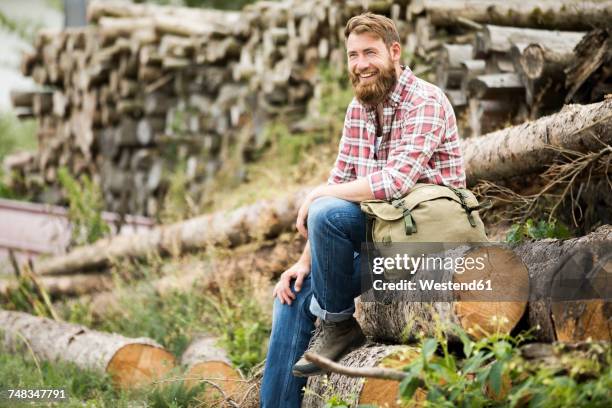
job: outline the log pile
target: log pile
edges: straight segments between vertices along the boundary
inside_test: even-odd
[[[584,2],[578,7],[572,2],[478,1],[465,8],[463,1],[379,1],[287,0],[280,2],[256,2],[238,13],[102,1],[91,2],[88,12],[90,26],[38,34],[33,53],[23,56],[22,71],[46,88],[39,92],[13,92],[13,103],[21,117],[35,117],[39,125],[39,150],[36,155],[11,156],[4,165],[20,177],[14,177],[14,187],[32,191],[41,186],[57,189],[57,169],[65,165],[73,175],[88,174],[102,187],[106,208],[117,213],[157,215],[169,187],[171,173],[184,171],[190,195],[196,198],[235,148],[247,158],[264,144],[262,132],[265,122],[274,116],[305,112],[319,93],[317,67],[321,60],[336,68],[345,65],[343,28],[349,17],[367,10],[388,15],[397,23],[405,51],[437,62],[436,81],[446,92],[459,115],[468,118],[463,135],[478,135],[560,109],[564,99],[585,103],[600,100],[609,88],[610,31],[601,29],[588,36],[592,39],[573,49],[589,28],[604,24],[612,9],[606,2]],[[590,66],[577,66],[577,61],[591,61]]]
[[[589,103],[603,100],[609,74],[601,67],[606,58],[604,49],[609,51],[612,47],[600,38],[604,30],[596,30],[589,33],[572,31],[558,31],[528,28],[505,27],[487,24],[477,31],[470,44],[455,44],[445,43],[441,45],[436,57],[438,62],[436,76],[437,84],[444,90],[459,115],[463,115],[468,123],[463,134],[476,136],[558,111],[567,102]],[[604,54],[588,68],[582,68],[584,79],[578,74],[565,76],[570,66],[589,59],[582,56],[585,52],[580,40],[594,37],[598,34],[599,41],[595,40],[590,53]],[[573,88],[588,80],[598,85],[598,90],[579,98],[574,96]]]
[[[191,195],[196,198],[236,145],[245,154],[261,147],[257,144],[266,119],[272,115],[304,111],[317,83],[317,63],[335,54],[335,61],[343,60],[343,53],[338,54],[339,31],[348,17],[346,10],[328,1],[316,0],[315,5],[292,1],[256,3],[240,13],[132,4],[121,2],[92,2],[88,10],[89,26],[57,32],[41,31],[37,37],[33,53],[23,56],[22,71],[48,90],[37,92],[12,92],[13,104],[21,117],[36,117],[38,124],[39,149],[36,155],[11,157],[4,166],[20,176],[13,178],[16,188],[34,191],[42,185],[57,187],[57,169],[65,165],[73,175],[87,174],[102,187],[106,209],[120,213],[156,215],[168,188],[170,174],[175,171],[185,172]]]

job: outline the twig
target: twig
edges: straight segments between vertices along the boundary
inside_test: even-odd
[[[232,398],[227,396],[221,386],[212,381],[205,379],[201,377],[173,377],[171,378],[162,379],[152,382],[155,384],[159,384],[164,383],[181,381],[192,380],[198,381],[211,386],[217,390],[221,394],[223,399],[222,401],[227,403],[231,406],[235,408],[241,408]],[[224,381],[229,379],[221,378]]]
[[[33,264],[30,259],[29,263],[24,265],[25,273],[28,277],[33,282],[39,293],[53,320],[60,322],[62,320],[57,313],[51,301],[47,291],[43,286],[38,280],[35,273],[34,269]]]
[[[21,332],[17,330],[16,333],[26,345],[33,359],[36,366],[42,382],[43,380],[44,382],[44,377],[38,360],[29,342],[25,336],[23,336]]]
[[[574,189],[578,180],[582,180],[581,175],[587,172],[586,183],[589,183],[594,172],[603,173],[608,184],[612,187],[612,183],[607,175],[612,155],[612,146],[602,143],[604,147],[596,152],[583,153],[559,147],[548,145],[546,147],[559,153],[567,161],[554,163],[539,176],[547,182],[537,194],[527,195],[521,195],[508,188],[501,186],[489,181],[481,181],[475,190],[479,195],[492,197],[499,202],[513,205],[512,209],[504,212],[504,216],[511,221],[519,220],[522,224],[536,209],[541,200],[546,197],[554,197],[554,203],[548,209],[550,222],[561,205],[569,194],[571,200],[572,218],[576,226],[578,222],[575,215],[576,207],[581,215],[583,212],[577,201],[582,192],[582,186],[575,196]],[[563,186],[561,193],[553,193],[559,186]]]
[[[362,377],[384,379],[400,381],[407,377],[406,373],[397,370],[386,368],[374,368],[370,367],[366,368],[344,366],[329,359],[312,352],[307,352],[304,356],[307,360],[315,364],[321,368],[327,371],[351,377]]]

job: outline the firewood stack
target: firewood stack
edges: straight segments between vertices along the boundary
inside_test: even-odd
[[[436,83],[444,90],[459,116],[464,118],[463,136],[476,136],[559,111],[564,104],[569,102],[588,103],[603,100],[605,94],[610,92],[610,72],[605,67],[612,51],[609,29],[598,29],[586,32],[594,27],[610,25],[605,19],[612,14],[612,4],[603,2],[541,1],[508,1],[503,3],[490,1],[473,1],[468,8],[463,1],[450,0],[438,1],[421,0],[410,2],[408,13],[414,22],[415,52],[436,65]]]
[[[609,89],[610,31],[599,30],[590,35],[591,41],[575,48],[587,29],[606,23],[612,7],[607,3],[560,1],[475,1],[469,9],[460,0],[382,0],[378,1],[286,0],[279,2],[260,1],[235,12],[135,4],[111,1],[93,1],[88,10],[90,26],[38,34],[33,53],[24,57],[21,70],[46,88],[41,92],[13,92],[13,103],[21,117],[36,117],[39,124],[39,152],[35,155],[11,156],[4,165],[21,176],[13,178],[16,185],[31,192],[44,185],[46,193],[40,200],[58,201],[57,169],[65,165],[73,175],[88,174],[102,187],[106,209],[117,212],[150,215],[157,214],[173,173],[184,171],[190,194],[195,198],[232,152],[238,151],[248,158],[265,143],[262,130],[269,118],[311,112],[319,93],[317,71],[321,61],[344,70],[344,27],[347,19],[366,10],[390,16],[397,24],[406,54],[422,57],[436,66],[436,82],[444,89],[460,117],[468,118],[462,136],[478,135],[559,110],[565,100],[586,103],[602,99]]]
[[[361,1],[343,6],[337,2],[326,0],[307,2],[289,0],[282,2],[259,2],[237,12],[133,4],[122,2],[92,2],[88,10],[89,25],[83,28],[39,32],[32,54],[23,57],[22,71],[46,89],[39,92],[12,92],[13,103],[20,117],[36,117],[39,124],[39,150],[37,154],[10,157],[4,166],[20,176],[13,178],[14,187],[30,191],[46,189],[45,199],[58,202],[59,194],[57,170],[64,165],[74,175],[88,174],[102,187],[106,209],[122,213],[156,215],[168,188],[169,176],[176,171],[185,171],[191,194],[197,194],[220,167],[232,148],[238,146],[248,157],[248,151],[260,148],[263,123],[273,115],[304,112],[316,91],[318,62],[329,58],[336,66],[344,61],[342,29],[349,15],[363,11]]]

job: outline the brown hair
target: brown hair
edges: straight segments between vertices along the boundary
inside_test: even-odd
[[[387,47],[389,47],[395,42],[400,42],[399,34],[393,20],[382,15],[374,14],[370,12],[367,12],[360,15],[352,17],[347,23],[344,33],[345,35],[345,39],[348,39],[349,35],[354,32],[357,34],[372,33],[381,38]]]

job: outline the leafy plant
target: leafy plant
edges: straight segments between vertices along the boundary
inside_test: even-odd
[[[558,221],[556,220],[550,222],[544,220],[536,221],[529,219],[524,223],[517,223],[513,225],[507,234],[506,241],[512,243],[520,243],[527,239],[537,239],[552,238],[565,239],[570,237],[571,235],[567,227]]]
[[[524,333],[515,337],[497,334],[478,340],[473,340],[459,327],[453,325],[452,329],[462,342],[461,356],[450,351],[448,340],[439,331],[435,337],[422,339],[421,355],[403,369],[408,375],[400,384],[400,397],[405,401],[411,401],[419,388],[427,393],[425,406],[444,407],[465,407],[526,406],[552,408],[568,406],[581,407],[603,407],[610,402],[609,388],[612,375],[610,365],[612,358],[609,347],[604,352],[593,346],[597,358],[592,358],[587,353],[583,356],[564,356],[561,367],[553,369],[547,364],[530,362],[522,358],[519,347],[531,334]],[[604,365],[598,361],[603,353],[606,361]]]
[[[82,245],[94,242],[108,235],[110,231],[109,225],[104,220],[102,216],[103,204],[101,191],[98,186],[91,181],[87,175],[81,176],[80,183],[70,175],[67,169],[63,167],[58,170],[58,177],[61,184],[65,191],[69,206],[69,217],[71,224],[72,232],[71,241],[73,245]]]

